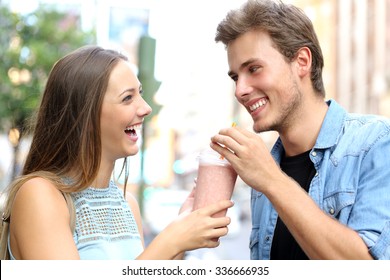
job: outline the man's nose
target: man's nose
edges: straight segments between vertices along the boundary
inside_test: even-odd
[[[236,84],[235,95],[238,100],[244,99],[251,93],[253,89],[252,87],[245,78],[246,77],[240,77],[236,82]]]

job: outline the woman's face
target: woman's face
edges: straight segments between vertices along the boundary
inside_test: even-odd
[[[102,159],[113,161],[117,159],[136,154],[139,150],[138,142],[144,119],[152,110],[142,97],[142,86],[131,68],[128,62],[121,60],[114,68],[110,75],[109,80],[108,87],[103,100],[100,123],[101,127],[102,153]]]

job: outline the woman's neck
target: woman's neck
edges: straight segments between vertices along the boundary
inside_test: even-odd
[[[92,183],[92,186],[96,188],[104,188],[108,187],[112,174],[114,166],[114,162],[110,162],[104,161],[102,159],[99,170],[95,179]]]

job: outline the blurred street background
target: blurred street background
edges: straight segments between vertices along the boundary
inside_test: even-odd
[[[245,0],[83,0],[0,0],[0,193],[4,190],[12,178],[18,174],[29,146],[30,136],[27,132],[25,124],[38,104],[47,76],[53,63],[67,53],[83,45],[94,44],[119,50],[127,54],[137,70],[145,91],[145,97],[153,109],[153,115],[148,118],[144,129],[141,153],[130,159],[129,170],[130,180],[128,189],[139,199],[145,227],[145,237],[148,242],[177,216],[178,209],[192,188],[197,174],[197,157],[200,151],[209,145],[210,137],[234,121],[240,126],[251,129],[251,118],[239,106],[234,97],[234,86],[227,74],[228,70],[226,52],[223,45],[214,43],[216,27],[230,9],[240,6]],[[301,7],[311,18],[318,34],[325,60],[324,79],[328,99],[334,98],[351,112],[380,114],[390,118],[390,0],[291,0],[285,1]],[[220,247],[216,249],[191,251],[186,255],[186,259],[249,259],[250,209],[250,188],[238,179],[233,197],[237,204],[227,214],[233,219],[228,236],[222,238]],[[120,174],[122,163],[118,161],[113,177],[121,184],[124,178]],[[271,148],[276,136],[271,132],[261,135]]]

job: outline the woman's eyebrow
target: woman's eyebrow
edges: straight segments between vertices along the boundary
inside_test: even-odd
[[[133,88],[128,88],[126,89],[122,92],[118,95],[120,96],[127,92],[135,92],[135,89]]]

